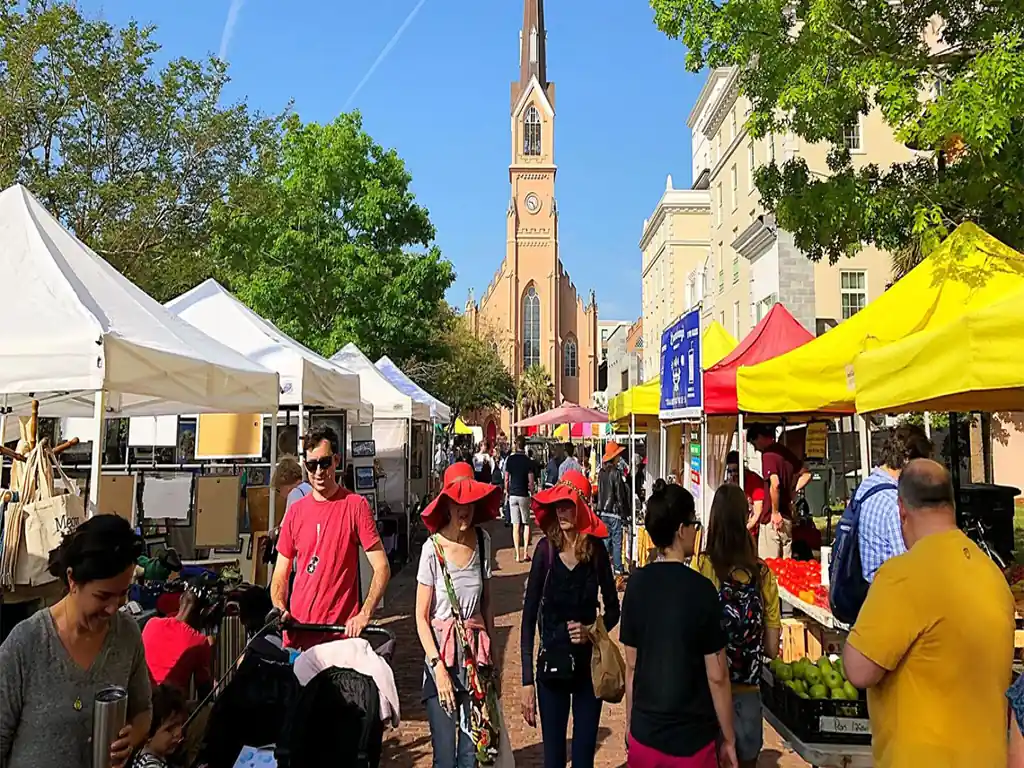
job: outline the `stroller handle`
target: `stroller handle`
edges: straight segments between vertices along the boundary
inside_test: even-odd
[[[316,632],[323,633],[346,634],[346,628],[344,624],[310,624],[288,621],[282,625],[283,629],[294,631]],[[384,627],[376,625],[367,625],[359,636],[367,639],[373,637],[394,641],[396,637],[392,631]]]

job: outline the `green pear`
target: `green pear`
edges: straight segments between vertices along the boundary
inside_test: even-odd
[[[816,667],[808,667],[804,669],[805,674],[804,678],[809,686],[814,686],[823,682],[822,672]]]
[[[829,698],[829,690],[822,684],[817,684],[810,687],[809,694],[810,698],[818,700]]]
[[[817,662],[817,667],[823,674],[827,671],[833,671],[833,666],[831,662],[827,656],[822,656]]]
[[[848,679],[847,678],[844,663],[842,658],[840,655],[835,661],[833,665],[834,670],[839,673],[844,680]]]
[[[808,699],[810,698],[808,694],[802,691],[797,691],[797,696],[802,699]]]
[[[792,680],[788,680],[784,682],[784,685],[795,693],[799,691],[797,684],[798,681]]]
[[[859,693],[857,689],[848,681],[844,681],[842,688],[847,698],[851,700],[857,700],[859,697]]]
[[[783,682],[791,682],[794,678],[792,665],[785,663],[780,664],[775,672],[776,677]]]
[[[805,677],[805,669],[806,669],[803,658],[802,659],[792,663],[793,679],[798,680],[803,680]]]
[[[834,670],[829,669],[829,670],[822,672],[822,678],[824,683],[831,689],[842,689],[844,681]]]
[[[847,698],[845,692],[840,686],[839,688],[831,688],[830,695],[831,699],[836,700],[844,700]]]

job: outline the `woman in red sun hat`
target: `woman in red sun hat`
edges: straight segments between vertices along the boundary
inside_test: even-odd
[[[592,492],[589,480],[579,471],[570,470],[553,486],[536,494],[531,502],[537,524],[546,535],[537,545],[527,585],[521,632],[523,682],[522,705],[524,720],[535,728],[538,703],[544,746],[545,768],[563,768],[567,761],[566,739],[570,710],[573,716],[572,766],[593,766],[602,702],[594,693],[591,669],[592,649],[586,627],[597,622],[600,595],[604,605],[603,620],[609,632],[617,623],[621,612],[608,550],[597,540],[609,535],[606,526],[587,504]],[[532,650],[539,622],[540,638],[535,676]]]
[[[491,537],[478,526],[499,516],[502,488],[475,480],[473,466],[460,462],[447,468],[438,497],[424,510],[422,518],[431,536],[422,548],[417,576],[418,582],[415,613],[418,635],[426,656],[422,697],[427,709],[435,765],[439,768],[469,768],[492,764],[497,755],[500,730],[496,667],[492,659],[490,639],[493,632],[493,611],[488,584],[491,574]]]

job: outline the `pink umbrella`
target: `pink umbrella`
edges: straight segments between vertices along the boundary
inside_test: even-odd
[[[588,408],[569,402],[565,402],[560,406],[537,415],[521,420],[512,426],[519,427],[526,427],[547,425],[593,423],[608,423],[607,413],[593,409]]]

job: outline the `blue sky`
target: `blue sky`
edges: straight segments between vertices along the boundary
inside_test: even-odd
[[[365,127],[381,145],[396,148],[409,167],[418,201],[429,209],[441,249],[459,273],[448,300],[461,307],[471,286],[479,297],[504,257],[509,155],[509,82],[518,76],[518,33],[522,18],[522,0],[379,0],[373,3],[319,0],[83,0],[79,6],[116,24],[132,18],[157,25],[164,57],[225,52],[230,65],[229,99],[246,98],[255,108],[277,112],[291,99],[303,120],[328,121],[348,106],[362,111]],[[602,319],[633,319],[640,315],[640,255],[638,243],[643,221],[659,199],[669,172],[677,188],[690,184],[690,136],[685,122],[704,77],[685,73],[682,44],[666,39],[653,25],[653,13],[644,0],[546,0],[548,75],[557,85],[556,159],[562,261],[583,297],[595,288]],[[394,44],[366,80],[375,62],[392,40]]]

